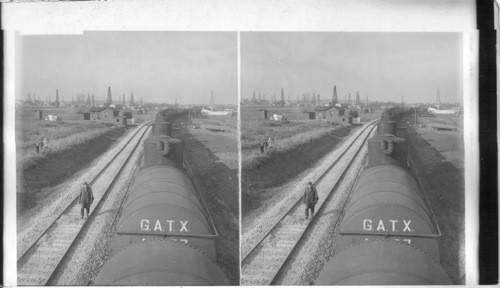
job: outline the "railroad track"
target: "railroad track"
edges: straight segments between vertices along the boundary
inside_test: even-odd
[[[301,196],[283,216],[261,239],[250,251],[242,255],[242,270],[241,285],[273,285],[290,259],[298,245],[310,226],[310,221],[305,219]],[[319,199],[315,210],[320,211],[323,204],[327,202],[330,197],[335,191],[341,179],[350,166],[353,160],[366,142],[375,127],[376,120],[367,125],[364,129],[326,170],[313,184],[317,188]]]
[[[78,195],[54,221],[33,243],[17,260],[18,285],[47,285],[51,283],[52,278],[75,241],[83,229],[96,208],[101,205],[101,200],[105,198],[107,194],[112,188],[121,173],[122,169],[128,161],[135,150],[146,136],[153,121],[146,123],[135,132],[135,133],[119,151],[109,162],[89,183],[92,187],[94,194],[94,204],[88,218],[81,219],[80,212],[80,205],[78,205]]]

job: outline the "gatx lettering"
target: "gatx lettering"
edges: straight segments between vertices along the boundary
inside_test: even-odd
[[[382,219],[374,222],[372,219],[363,219],[363,230],[367,231],[388,232],[412,232],[414,231],[410,228],[411,220],[389,220],[385,223]]]
[[[188,220],[167,220],[163,221],[146,219],[141,219],[140,224],[140,230],[144,231],[167,232],[189,232],[188,225]]]

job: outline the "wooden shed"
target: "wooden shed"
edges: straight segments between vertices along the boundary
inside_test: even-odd
[[[43,111],[41,110],[35,110],[35,119],[38,120],[43,120]]]
[[[259,119],[263,119],[267,120],[268,118],[268,113],[267,109],[259,109]]]
[[[90,120],[90,114],[92,113],[88,112],[78,112],[77,115],[77,119],[80,120]]]

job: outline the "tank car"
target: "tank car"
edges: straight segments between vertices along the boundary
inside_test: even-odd
[[[157,114],[153,127],[153,136],[144,141],[144,163],[129,189],[128,194],[122,206],[120,216],[116,224],[115,234],[111,242],[112,253],[110,258],[104,265],[95,281],[99,285],[229,285],[228,280],[216,264],[216,242],[217,232],[204,203],[183,166],[183,152],[182,141],[171,137],[171,125],[172,113],[164,110]]]
[[[368,164],[357,180],[345,209],[339,230],[340,237],[335,248],[336,254],[325,266],[315,284],[321,285],[399,285],[452,284],[445,270],[439,265],[440,255],[438,239],[440,235],[439,228],[417,181],[408,168],[406,140],[395,136],[398,113],[405,113],[394,108],[384,112],[379,123],[379,135],[368,140]]]

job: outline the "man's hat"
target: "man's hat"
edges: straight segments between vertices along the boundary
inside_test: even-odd
[[[314,184],[310,181],[306,184],[312,185]]]
[[[82,184],[87,185],[88,185],[88,183],[86,181]]]

